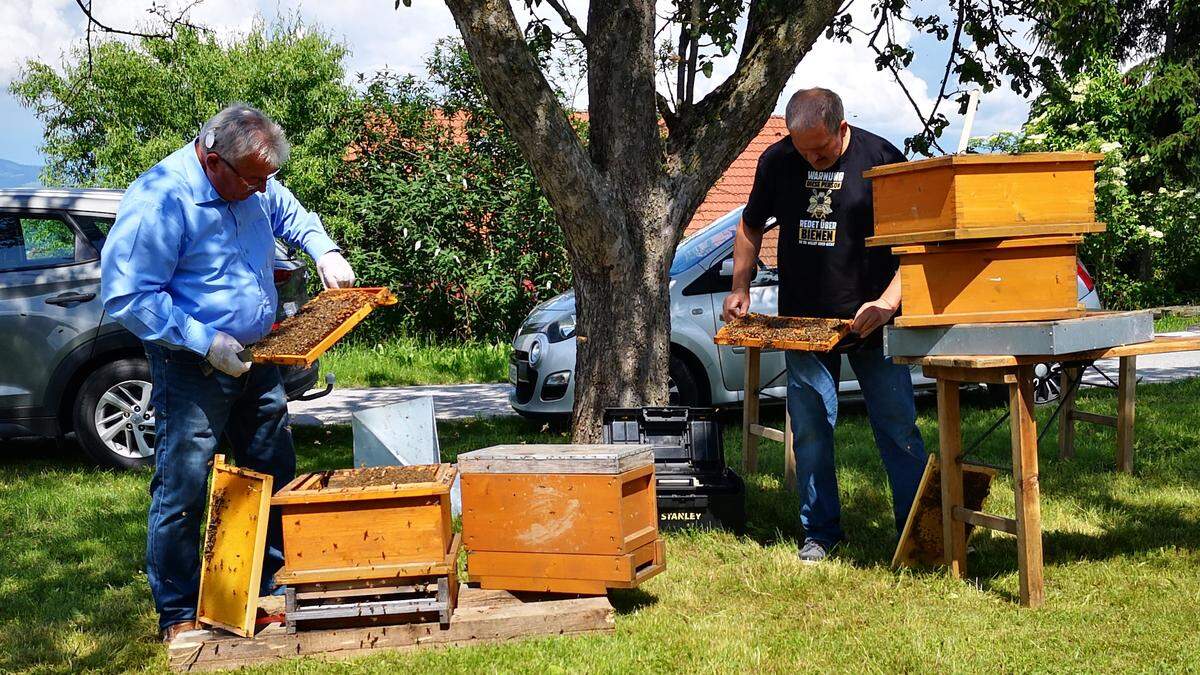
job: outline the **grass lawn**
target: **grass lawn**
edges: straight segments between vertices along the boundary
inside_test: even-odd
[[[1077,459],[1057,461],[1053,429],[1047,434],[1041,453],[1047,596],[1044,610],[1018,608],[1015,540],[999,533],[977,534],[969,582],[958,582],[937,571],[893,571],[888,568],[894,536],[887,488],[861,405],[847,405],[836,436],[845,525],[853,540],[837,561],[811,569],[796,561],[797,502],[781,485],[781,446],[764,441],[760,454],[763,473],[747,477],[750,532],[743,538],[712,532],[668,536],[668,570],[639,589],[611,594],[618,613],[615,635],[541,639],[501,645],[373,656],[334,665],[314,660],[287,661],[264,672],[398,672],[488,670],[532,672],[624,671],[1030,671],[1188,670],[1198,667],[1200,635],[1200,380],[1139,388],[1136,476],[1113,474],[1113,430],[1079,424]],[[90,468],[73,452],[33,442],[6,444],[0,472],[0,671],[162,670],[166,651],[154,640],[155,618],[142,566],[149,473],[115,474]],[[442,448],[450,455],[504,441],[565,441],[565,435],[514,418],[440,425]],[[302,471],[350,465],[349,428],[295,430]],[[990,425],[1000,411],[974,403],[965,409],[964,435],[968,442]],[[1012,482],[1004,476],[995,483],[988,509],[1012,515]],[[986,462],[1008,463],[1007,432],[990,437],[978,453]],[[1111,390],[1082,391],[1079,406],[1097,413],[1111,410],[1115,402]],[[920,427],[931,447],[936,446],[935,406],[927,395],[920,402]],[[729,424],[725,440],[731,462],[740,460],[739,427]]]
[[[1154,320],[1155,333],[1160,333],[1184,331],[1194,326],[1200,325],[1200,316],[1188,316],[1166,315],[1158,318]]]
[[[366,387],[503,382],[507,380],[507,367],[510,349],[508,344],[469,343],[461,344],[434,344],[407,337],[400,337],[377,345],[351,344],[339,345],[320,358],[322,382],[326,373],[333,372],[340,387]]]

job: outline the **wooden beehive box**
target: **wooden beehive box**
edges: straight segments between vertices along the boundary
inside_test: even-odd
[[[986,238],[1062,234],[1080,234],[1103,231],[1103,224],[1095,222],[1094,191],[1095,164],[1104,158],[1102,154],[1056,152],[1009,155],[951,155],[877,167],[862,174],[872,182],[875,223],[874,235],[867,245],[893,245]]]
[[[458,457],[462,478],[463,540],[468,552],[468,577],[485,588],[521,591],[603,594],[609,588],[633,588],[665,568],[665,550],[659,537],[652,446],[643,445],[507,445],[467,453]]]
[[[903,304],[902,315],[896,318],[896,326],[935,326],[956,324],[1013,321],[1055,320],[1082,316],[1085,310],[1078,302],[1076,282],[1076,247],[1082,236],[1048,236],[939,244],[920,244],[894,247],[893,252],[899,257]]]
[[[450,464],[377,467],[309,473],[296,478],[273,496],[271,504],[280,508],[283,528],[285,566],[276,577],[278,583],[299,584],[387,579],[402,577],[446,575],[453,571],[458,547],[451,530],[450,491],[457,471]]]

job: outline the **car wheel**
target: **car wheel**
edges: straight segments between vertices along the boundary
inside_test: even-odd
[[[672,354],[670,358],[668,375],[669,401],[670,405],[695,407],[702,404],[700,389],[695,377],[684,361]]]
[[[151,465],[154,459],[155,422],[153,409],[150,403],[151,383],[148,364],[143,359],[123,359],[102,366],[85,379],[77,396],[73,419],[74,430],[83,450],[99,464],[117,469],[133,469]]]

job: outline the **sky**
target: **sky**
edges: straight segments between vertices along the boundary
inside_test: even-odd
[[[458,34],[451,16],[441,0],[413,0],[411,7],[393,10],[394,0],[311,0],[302,3],[285,0],[205,0],[191,11],[189,18],[226,36],[246,31],[257,16],[270,18],[298,13],[303,20],[345,42],[351,52],[346,63],[348,78],[386,68],[402,73],[423,74],[423,62],[437,39]],[[8,93],[8,86],[26,60],[34,59],[58,65],[67,49],[82,42],[86,22],[74,0],[0,0],[0,154],[0,158],[27,164],[42,164],[39,148],[43,126]],[[919,129],[919,120],[890,73],[876,71],[871,51],[860,40],[847,45],[822,39],[804,59],[782,93],[775,112],[782,113],[787,96],[798,87],[825,86],[838,92],[843,98],[849,122],[882,135],[902,147],[903,139]],[[919,105],[928,110],[940,78],[948,45],[902,30],[896,36],[916,49],[915,64],[901,75]],[[976,136],[1019,127],[1027,118],[1028,102],[1009,90],[998,90],[984,96],[971,134]],[[92,0],[99,21],[119,28],[143,25],[154,0]],[[953,152],[962,126],[954,105],[942,103],[952,123],[941,144]],[[699,78],[697,90],[704,94],[731,72],[735,63],[732,57],[719,63],[711,80]],[[855,0],[850,9],[858,26],[870,24],[870,0]],[[586,14],[586,0],[568,0],[582,21]],[[157,0],[171,8],[188,4],[188,0]],[[577,99],[576,105],[583,108],[587,100]]]

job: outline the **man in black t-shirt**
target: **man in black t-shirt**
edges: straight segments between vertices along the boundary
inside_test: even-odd
[[[834,462],[834,427],[837,417],[841,354],[845,353],[860,385],[874,435],[891,485],[897,531],[902,530],[926,464],[926,450],[916,424],[910,370],[883,356],[881,327],[891,321],[901,302],[898,262],[887,248],[866,248],[865,239],[874,233],[870,182],[861,175],[875,166],[905,161],[904,155],[885,139],[846,123],[840,97],[826,89],[797,90],[786,107],[789,136],[771,145],[760,157],[752,190],[735,239],[733,289],[723,305],[726,321],[750,311],[749,288],[767,222],[775,219],[779,228],[779,315],[852,319],[851,334],[830,354],[787,351],[788,394],[805,540],[799,553],[802,562],[821,562],[845,537],[840,521],[840,504]]]

